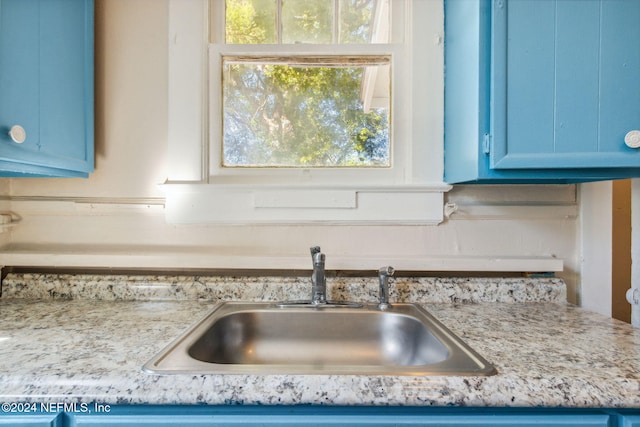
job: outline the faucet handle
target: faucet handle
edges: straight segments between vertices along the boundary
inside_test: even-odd
[[[391,266],[387,266],[385,267],[381,267],[379,270],[379,276],[382,277],[384,276],[386,278],[393,276],[395,272],[395,269]]]
[[[321,254],[321,249],[319,246],[315,246],[310,248],[311,255],[312,259],[312,262],[314,266],[323,266],[325,260],[325,256],[322,252]]]
[[[389,302],[389,277],[392,277],[395,272],[394,268],[390,266],[380,268],[378,271],[379,281],[379,301],[378,308],[382,310],[388,309],[391,305]]]

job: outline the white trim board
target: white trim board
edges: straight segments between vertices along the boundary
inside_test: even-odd
[[[310,259],[307,255],[295,256],[272,256],[228,254],[174,247],[166,248],[151,247],[138,252],[125,249],[92,247],[88,249],[85,245],[71,246],[67,245],[61,252],[60,247],[7,245],[1,249],[0,264],[7,266],[125,268],[136,268],[159,269],[163,268],[186,269],[248,269],[287,270],[310,269]],[[392,265],[397,271],[516,272],[562,272],[564,267],[563,260],[551,257],[445,256],[395,257],[378,257],[328,256],[326,268],[332,270],[374,271],[385,265]]]

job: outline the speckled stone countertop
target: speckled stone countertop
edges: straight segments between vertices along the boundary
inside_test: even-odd
[[[280,404],[485,406],[640,407],[640,332],[623,323],[566,304],[563,281],[556,279],[395,279],[391,300],[420,302],[445,325],[497,367],[498,374],[490,377],[309,375],[151,375],[140,370],[143,364],[213,307],[216,301],[228,299],[274,300],[307,297],[308,278],[240,278],[11,275],[4,279],[0,311],[0,401],[72,401],[114,404]],[[375,300],[375,279],[329,279],[330,297],[345,296],[358,300]]]

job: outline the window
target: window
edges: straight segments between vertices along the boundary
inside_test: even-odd
[[[443,74],[442,53],[442,3],[438,0],[170,0],[169,152],[170,170],[167,185],[167,207],[176,222],[327,222],[436,223],[442,220],[442,193],[449,188],[442,183]],[[195,16],[206,17],[201,23]]]
[[[388,42],[389,15],[389,0],[225,0],[225,43],[230,44],[294,44],[299,43],[322,44],[335,44]]]
[[[344,55],[333,45],[389,43],[389,0],[225,0],[225,29],[223,45],[255,45],[274,44],[277,48],[269,48],[275,55],[258,55],[226,54],[222,56],[222,167],[387,167],[391,166],[390,143],[390,55]],[[286,44],[325,45],[324,55],[291,55]]]
[[[222,167],[390,167],[389,112],[389,56],[350,57],[286,56],[277,58],[224,56],[222,60],[223,112]],[[365,79],[371,74],[382,77],[387,95],[378,107],[372,107],[370,98],[363,94]]]

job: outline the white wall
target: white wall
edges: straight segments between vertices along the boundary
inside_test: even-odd
[[[266,266],[258,261],[263,254],[279,260],[273,267],[299,268],[307,263],[309,245],[319,244],[327,254],[328,267],[342,259],[357,256],[379,260],[392,259],[402,264],[403,259],[424,260],[433,270],[438,264],[429,260],[453,259],[480,265],[488,258],[496,267],[504,259],[562,259],[565,270],[559,274],[569,285],[569,299],[575,302],[579,278],[577,201],[575,186],[456,187],[446,198],[459,206],[449,221],[437,226],[225,226],[171,225],[164,222],[163,195],[157,187],[167,177],[167,0],[96,0],[96,170],[89,179],[16,179],[0,181],[0,191],[10,198],[8,208],[22,219],[10,231],[10,244],[5,244],[0,260],[3,264],[40,265],[160,266],[170,268],[242,266]]]
[[[612,258],[612,185],[610,181],[580,184],[580,236],[589,236],[581,238],[579,247],[581,255],[580,264],[581,277],[582,277],[580,290],[576,298],[580,305],[590,310],[609,316],[612,312]]]

